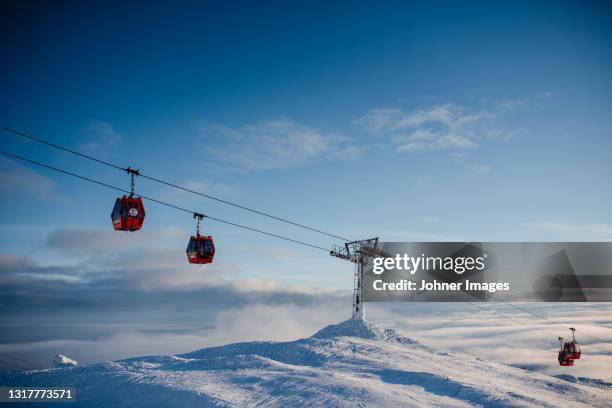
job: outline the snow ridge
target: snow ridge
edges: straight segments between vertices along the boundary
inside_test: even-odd
[[[359,319],[350,320],[324,328],[308,338],[287,342],[247,342],[203,349],[175,356],[147,356],[88,366],[44,370],[0,375],[0,386],[52,386],[77,387],[78,393],[76,407],[183,407],[187,406],[218,407],[254,406],[263,407],[307,406],[343,407],[366,406],[393,406],[412,407],[434,406],[457,407],[481,406],[494,407],[556,407],[570,405],[574,407],[609,407],[612,400],[612,389],[595,381],[558,378],[472,357],[462,353],[439,350],[423,345],[393,330],[382,328]]]
[[[401,335],[393,329],[383,329],[371,323],[358,318],[353,318],[335,325],[330,325],[315,333],[311,338],[320,339],[327,339],[339,337],[353,337],[372,340],[393,341],[408,344],[413,344],[417,342]]]
[[[74,367],[78,366],[78,362],[75,360],[68,358],[68,357],[61,354],[57,354],[54,359],[53,362],[54,367],[58,368],[69,367]]]

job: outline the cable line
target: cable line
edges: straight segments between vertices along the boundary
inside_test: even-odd
[[[532,312],[527,309],[523,308],[512,303],[500,300],[490,295],[489,294],[489,298],[494,300],[496,304],[502,303],[515,308],[535,317],[546,321],[551,324],[558,326],[562,326],[566,328],[570,328],[565,323],[555,322],[551,320],[546,317]],[[467,303],[473,306],[508,319],[514,320],[526,326],[531,327],[536,330],[539,330],[546,333],[550,335],[551,333],[546,330],[535,327],[526,323],[521,322],[515,318],[511,317],[505,315],[490,309],[482,307],[476,303],[468,301],[461,301]],[[603,339],[588,333],[582,330],[580,332],[582,336],[588,337],[604,342],[608,342]],[[456,299],[460,299],[458,297],[454,296]],[[483,303],[489,303],[488,301]]]
[[[1,150],[0,153],[13,158],[23,161],[77,178],[112,189],[129,194],[131,191],[121,188],[87,177],[49,165],[20,156]],[[222,219],[204,215],[208,219],[258,233],[306,246],[324,251],[330,253],[329,249],[321,247],[317,245],[294,239],[284,236],[272,233],[259,229],[243,225]],[[197,213],[197,212],[166,202],[150,197],[142,195],[138,195],[147,200],[181,211],[191,214]]]
[[[498,303],[502,303],[527,313],[533,316],[544,320],[550,323],[558,326],[562,326],[569,329],[570,325],[566,326],[566,324],[561,322],[557,322],[553,321],[546,317],[532,312],[527,309],[521,307],[509,302],[499,300],[490,295],[491,299]],[[583,330],[580,330],[581,335],[595,339],[604,342],[608,341],[601,338],[588,333]]]
[[[175,188],[201,196],[238,208],[260,215],[279,221],[284,222],[299,227],[315,232],[335,238],[345,241],[351,241],[351,239],[343,237],[330,233],[311,227],[292,221],[253,209],[206,194],[184,187],[168,182],[149,176],[140,173],[140,177]]]
[[[482,306],[474,302],[463,300],[456,295],[448,294],[452,297],[458,300],[459,302],[468,304],[482,310],[499,316],[506,319],[512,320],[524,326],[532,328],[533,330],[537,330],[550,336],[551,335],[555,338],[556,334],[550,332],[545,329],[537,327],[527,323],[521,321],[514,317],[508,316],[496,311]],[[390,274],[402,279],[404,277],[399,274],[393,271],[386,271]],[[496,301],[499,303],[502,301]]]
[[[79,152],[56,144],[33,136],[27,134],[20,131],[5,127],[0,125],[0,129],[14,134],[46,145],[85,158],[99,163],[116,169],[125,171],[127,169],[111,163]]]
[[[1,364],[11,367],[26,371],[28,371],[31,369],[22,366],[20,365],[15,364],[2,361],[0,361],[0,365]]]
[[[464,301],[464,302],[469,304],[482,310],[499,316],[516,322],[527,327],[529,327],[534,330],[537,330],[541,332],[546,334],[547,336],[551,336],[555,337],[557,335],[547,330],[527,323],[522,322],[516,318],[511,316],[505,315],[494,310],[489,309],[485,307],[481,306],[474,302]]]
[[[541,315],[532,312],[527,309],[517,306],[512,303],[496,299],[492,296],[489,297],[497,303],[502,303],[515,308],[535,317],[546,321],[551,324],[558,326],[562,326],[568,328],[570,328],[563,323],[555,322]],[[476,303],[468,301],[461,301],[467,303],[482,310],[484,310],[502,317],[516,321],[520,324],[527,326],[539,331],[544,332],[550,335],[551,332],[520,321],[515,318],[508,316],[487,308],[481,306]],[[584,330],[580,330],[581,335],[595,339],[604,342],[608,341],[598,337],[590,334]],[[556,334],[552,334],[553,336]]]
[[[45,367],[41,364],[37,363],[36,362],[20,358],[14,357],[4,353],[0,353],[0,356],[4,356],[4,357],[19,361],[30,364],[36,365],[41,367]]]
[[[537,330],[548,335],[556,336],[557,335],[543,328],[538,327],[528,323],[523,322],[514,317],[509,316],[482,306],[477,303],[461,299],[460,297],[451,294],[450,296],[462,303],[466,303],[477,308],[487,312],[492,313],[506,319],[512,320],[524,326],[532,328],[533,330]],[[509,302],[503,301],[495,298],[489,294],[489,298],[494,300],[497,304],[502,303],[520,310],[529,314],[537,318],[543,319],[552,324],[559,326],[570,328],[563,323],[555,322],[541,315],[532,312],[527,309],[517,306]],[[590,334],[581,330],[581,335],[595,339],[603,342],[607,342],[606,340]],[[393,271],[387,271],[389,274],[401,279],[404,277]],[[483,303],[489,303],[488,301]]]
[[[345,241],[353,241],[350,239],[334,234],[290,220],[283,218],[239,204],[232,202],[179,185],[140,173],[140,177],[162,184],[210,199],[228,205],[263,216],[282,222],[305,229]],[[0,129],[5,131],[46,145],[81,157],[119,170],[126,171],[128,169],[95,157],[81,153],[77,151],[48,141],[8,127],[0,126]]]
[[[498,299],[489,294],[489,298],[499,304],[501,303],[522,311],[537,318],[544,320],[551,324],[558,326],[562,326],[568,329],[571,327],[561,322],[556,322],[546,317],[509,302]],[[514,320],[526,326],[545,332],[545,330],[536,328],[520,321],[515,318],[507,316],[490,309],[482,307],[473,302],[462,300],[458,297],[454,295],[449,295],[452,297],[463,303],[467,303],[473,306],[508,319]],[[607,340],[597,336],[590,334],[584,330],[580,330],[581,335],[587,337],[603,342],[607,342]],[[392,271],[388,271],[386,272],[401,279],[404,277]],[[483,303],[489,303],[488,301]]]

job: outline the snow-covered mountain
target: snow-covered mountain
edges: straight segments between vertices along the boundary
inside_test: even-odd
[[[414,341],[390,329],[383,329],[357,319],[353,319],[326,327],[309,338],[288,342],[250,342],[203,349],[182,355],[141,357],[83,367],[59,368],[0,376],[0,384],[14,386],[69,386],[77,388],[78,407],[179,407],[330,406],[420,406],[439,406],[454,407],[481,406],[612,407],[612,386],[603,382],[582,383],[570,381],[573,377],[562,379],[482,360],[465,354],[432,348]]]
[[[53,360],[53,366],[57,368],[74,367],[78,365],[78,362],[65,356],[61,354],[57,354]]]

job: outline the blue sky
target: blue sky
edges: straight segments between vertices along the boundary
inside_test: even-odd
[[[24,4],[3,4],[0,33],[3,62],[0,68],[0,123],[198,190],[355,239],[376,236],[388,241],[474,240],[553,241],[611,240],[612,114],[612,11],[606,2],[442,2],[435,5],[401,2],[312,4],[184,3],[180,5],[123,3]],[[317,251],[207,221],[204,228],[215,236],[218,251],[215,265],[202,270],[183,265],[184,249],[194,225],[189,215],[148,203],[145,230],[126,237],[112,231],[109,216],[116,194],[99,187],[2,158],[2,206],[0,242],[10,289],[32,283],[18,279],[58,280],[69,286],[71,296],[81,283],[93,291],[101,278],[111,276],[141,292],[204,285],[221,278],[232,290],[276,293],[290,286],[307,297],[309,287],[351,289],[351,266]],[[137,191],[215,216],[326,246],[337,241],[138,179]],[[0,143],[4,149],[128,188],[127,175],[2,133]],[[239,302],[257,299],[251,294]]]

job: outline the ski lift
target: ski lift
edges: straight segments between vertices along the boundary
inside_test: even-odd
[[[560,348],[558,354],[558,361],[561,366],[573,366],[576,359],[580,359],[581,355],[581,350],[578,342],[575,337],[575,328],[569,328],[572,332],[572,341],[564,342],[562,337],[559,337],[560,344]]]
[[[200,235],[200,223],[205,216],[202,214],[194,213],[194,218],[197,219],[197,226],[196,235],[191,237],[187,247],[186,252],[189,263],[196,264],[208,264],[213,262],[215,252],[215,248],[212,236],[206,236]]]
[[[572,331],[572,340],[571,342],[567,342],[564,344],[564,348],[566,352],[573,360],[580,359],[581,355],[581,350],[577,340],[576,341],[575,334],[575,330],[577,329],[573,328],[573,327],[569,329]]]
[[[135,170],[128,167],[127,171],[131,176],[131,192],[129,196],[123,195],[123,197],[117,198],[111,214],[111,217],[114,229],[120,231],[136,231],[142,228],[144,223],[145,213],[143,202],[141,197],[134,197],[134,187],[135,189],[134,177],[139,175],[138,170]]]
[[[569,354],[566,351],[564,346],[563,339],[564,338],[560,337],[559,336],[560,348],[558,352],[558,361],[561,367],[562,366],[573,366],[574,364],[574,360],[570,358]]]

